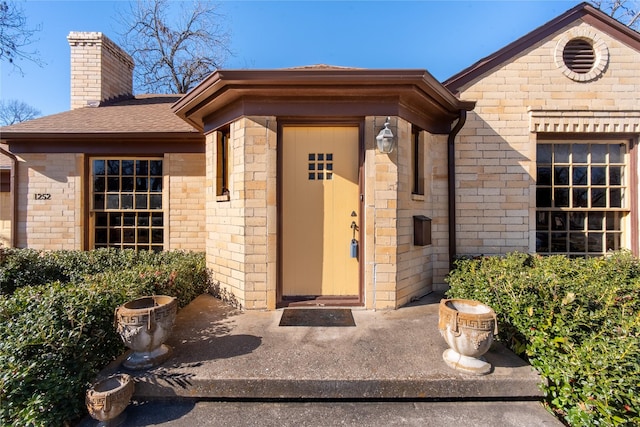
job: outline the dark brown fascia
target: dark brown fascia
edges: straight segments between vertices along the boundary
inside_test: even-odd
[[[587,3],[582,3],[501,49],[477,62],[446,80],[443,85],[453,93],[459,92],[460,88],[473,81],[489,71],[508,61],[515,56],[544,39],[561,30],[576,20],[580,19],[617,39],[640,52],[640,34]]]
[[[18,132],[3,132],[0,140],[4,143],[10,144],[15,141],[28,139],[33,140],[49,140],[53,141],[68,140],[89,139],[95,141],[111,140],[116,139],[141,140],[145,139],[154,140],[160,139],[165,140],[204,140],[202,134],[196,131],[186,133],[164,132],[155,133],[153,132],[113,132],[109,133],[103,132],[62,132],[58,133],[46,132],[39,132],[22,131]]]
[[[382,94],[378,96],[343,98],[332,97],[300,98],[271,98],[244,96],[202,118],[204,125],[203,133],[207,134],[242,116],[271,116],[291,118],[300,117],[329,120],[338,117],[391,116],[400,116],[423,129],[435,134],[449,134],[451,127],[451,123],[458,118],[459,113],[447,112],[446,114],[429,108],[417,108],[415,102],[407,101],[408,96],[389,96]]]
[[[3,134],[3,142],[8,144],[13,153],[82,153],[89,154],[107,151],[120,154],[141,153],[145,152],[162,153],[174,152],[179,153],[204,153],[204,134],[194,132],[187,134],[165,133],[113,133],[109,134],[99,133],[88,133],[76,134],[62,133],[58,134],[42,133],[13,133],[9,136]]]
[[[273,97],[243,96],[202,118],[204,126],[204,134],[214,131],[239,117],[248,116],[275,116],[290,119],[296,117],[333,120],[339,117],[344,118],[348,117],[353,118],[361,117],[367,114],[376,115],[394,115],[399,105],[397,97],[379,96],[366,99],[360,98],[349,99],[325,97],[310,98],[292,97],[277,98]]]
[[[325,115],[327,111],[339,111],[341,115],[378,115],[381,111],[378,101],[395,99],[397,107],[386,110],[381,114],[395,115],[397,111],[419,110],[425,118],[432,117],[438,121],[447,121],[447,128],[458,116],[459,109],[472,110],[476,103],[459,100],[424,70],[386,70],[336,69],[310,70],[289,69],[285,70],[218,70],[172,106],[172,111],[196,128],[206,132],[221,124],[220,116],[232,121],[234,114],[255,114],[259,111],[262,115]],[[432,123],[432,126],[440,127],[442,123]],[[260,107],[261,100],[265,104]]]

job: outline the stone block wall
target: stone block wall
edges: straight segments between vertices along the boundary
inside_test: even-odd
[[[71,32],[67,38],[70,45],[71,53],[71,109],[80,108],[88,106],[98,106],[100,102],[123,96],[130,96],[133,92],[133,72],[134,64],[132,58],[123,50],[103,34],[99,32]]]
[[[383,126],[386,117],[366,117],[364,129],[365,158],[364,219],[365,223],[364,248],[365,258],[360,262],[365,262],[364,275],[365,307],[372,309],[396,308],[396,282],[398,275],[397,253],[398,243],[398,231],[397,227],[398,217],[398,167],[396,158],[397,150],[390,154],[383,154],[378,151],[375,144],[375,137]],[[397,122],[394,118],[390,126],[391,131],[397,134]]]
[[[375,137],[385,121],[385,117],[370,117],[365,120],[365,254],[364,278],[365,288],[365,303],[367,308],[386,309],[399,307],[437,288],[443,287],[445,277],[448,271],[448,216],[446,144],[446,135],[433,135],[423,131],[421,137],[425,149],[424,164],[424,195],[412,195],[411,148],[412,136],[410,123],[398,118],[392,118],[391,129],[397,137],[397,148],[390,154],[382,154],[375,148]],[[413,215],[424,215],[432,219],[432,245],[414,246]]]
[[[85,173],[84,169],[85,155],[81,154],[65,153],[25,154],[18,156],[20,163],[18,171],[17,247],[26,247],[42,250],[84,250],[88,243],[84,241],[85,229],[89,224],[85,224],[84,185]],[[180,250],[205,251],[205,195],[204,180],[205,172],[204,156],[200,154],[166,154],[164,158],[165,169],[165,215],[167,226],[165,230],[165,250]]]
[[[71,250],[82,249],[83,223],[82,219],[83,205],[82,186],[81,179],[84,163],[82,154],[23,154],[18,157],[20,163],[18,167],[18,199],[16,247],[26,247],[43,250]]]
[[[244,117],[232,123],[230,142],[229,200],[220,201],[215,193],[216,184],[217,133],[207,134],[206,147],[207,175],[206,184],[207,206],[207,262],[213,273],[213,279],[245,309],[274,309],[276,305],[276,291],[277,217],[276,196],[277,150],[276,121],[274,117]]]
[[[421,159],[424,163],[424,195],[412,194],[411,144],[413,143],[410,123],[399,120],[398,130],[399,142],[397,156],[399,169],[397,226],[398,230],[398,241],[397,252],[398,274],[396,280],[396,308],[404,305],[413,299],[420,297],[433,290],[443,288],[444,278],[448,272],[448,212],[447,135],[433,135],[421,130],[420,143],[424,145],[425,153]],[[415,246],[414,241],[414,216],[423,215],[431,218],[431,244],[424,246]]]
[[[367,117],[364,126],[365,155],[364,172],[364,239],[362,249],[364,300],[366,308],[393,309],[429,292],[437,285],[441,287],[448,270],[448,253],[446,135],[423,134],[425,148],[425,195],[411,195],[411,123],[393,118],[392,130],[398,137],[398,149],[389,155],[379,153],[375,146],[375,138],[386,117]],[[277,192],[277,127],[275,117],[244,117],[231,124],[230,141],[229,201],[215,195],[217,147],[218,133],[208,134],[206,142],[207,177],[205,182],[207,205],[207,264],[225,294],[247,309],[275,309],[277,294],[277,227],[278,223]],[[413,215],[424,215],[432,218],[432,245],[416,247],[413,242]]]
[[[9,247],[11,242],[11,196],[10,192],[0,192],[0,247]]]
[[[170,153],[165,155],[164,161],[167,166],[168,191],[165,197],[167,201],[166,215],[168,219],[167,237],[165,246],[165,250],[185,250],[205,252],[205,231],[206,227],[205,208],[206,197],[205,186],[205,157],[201,154],[179,154]]]
[[[535,210],[536,140],[550,132],[576,133],[583,137],[596,131],[600,134],[621,135],[637,139],[640,123],[640,75],[638,71],[640,53],[603,32],[585,23],[578,22],[573,26],[562,30],[526,50],[516,57],[461,88],[459,98],[477,101],[476,107],[469,115],[456,143],[456,222],[458,255],[501,254],[514,251],[535,252]],[[557,63],[555,51],[558,45],[568,38],[588,36],[599,45],[604,42],[608,50],[608,63],[600,75],[589,81],[576,81],[569,78]]]

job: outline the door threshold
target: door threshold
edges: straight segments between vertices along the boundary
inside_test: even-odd
[[[290,297],[285,297],[278,303],[277,308],[294,307],[307,307],[305,308],[314,307],[346,307],[363,306],[363,303],[358,296],[288,296]]]

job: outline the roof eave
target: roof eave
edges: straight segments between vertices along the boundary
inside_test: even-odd
[[[332,99],[337,101],[346,100],[368,99],[373,96],[388,95],[399,95],[410,91],[415,92],[414,101],[423,103],[430,108],[439,109],[447,115],[457,116],[459,109],[470,110],[476,106],[474,102],[459,100],[426,71],[410,69],[406,70],[326,69],[288,69],[284,70],[220,70],[215,72],[199,85],[172,106],[172,111],[184,120],[202,131],[205,127],[204,119],[245,97],[269,97],[275,100],[285,100],[293,97],[301,99]]]
[[[640,34],[585,2],[578,5],[506,46],[447,79],[442,85],[453,93],[457,93],[461,87],[473,81],[494,68],[507,61],[522,51],[563,28],[578,19],[583,19],[590,24],[602,29],[611,28],[627,43],[640,49]]]
[[[46,140],[54,141],[65,140],[96,139],[114,139],[118,138],[137,139],[166,139],[170,140],[181,139],[200,139],[204,136],[199,132],[195,130],[191,132],[81,132],[58,132],[54,133],[46,132],[30,132],[26,131],[14,132],[3,132],[0,139],[4,143],[11,144],[12,141],[35,140],[41,141]]]

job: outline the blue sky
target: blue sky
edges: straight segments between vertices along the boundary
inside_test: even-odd
[[[234,53],[223,66],[228,69],[269,69],[315,64],[326,64],[367,68],[425,69],[442,81],[531,31],[581,2],[573,0],[547,1],[394,1],[225,1],[219,2],[231,33],[231,49]],[[122,29],[118,20],[119,12],[127,8],[127,1],[27,1],[18,2],[23,6],[29,25],[42,27],[32,48],[38,50],[45,66],[39,67],[27,61],[20,61],[24,76],[4,62],[0,64],[0,100],[18,99],[48,115],[68,110],[70,102],[69,87],[69,48],[66,38],[70,31],[100,31],[117,42]]]

